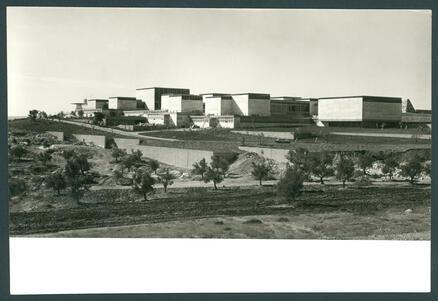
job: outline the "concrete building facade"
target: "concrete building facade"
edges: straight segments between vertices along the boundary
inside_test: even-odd
[[[271,116],[270,107],[270,94],[250,93],[243,93],[241,94],[232,94],[231,96],[233,100],[233,115],[252,116],[250,115],[265,116]]]
[[[142,88],[136,89],[136,98],[141,101],[145,103],[145,109],[152,111],[155,110],[162,110],[161,103],[162,99],[162,95],[167,94],[190,94],[190,89],[178,88],[151,87],[149,88]]]
[[[384,123],[389,125],[393,124],[396,125],[401,121],[401,98],[391,97],[369,96],[349,96],[345,97],[338,97],[318,98],[318,120],[329,126],[375,126],[378,124]]]
[[[275,97],[271,99],[270,110],[272,116],[277,115],[305,116],[310,116],[310,102],[305,100],[301,100],[296,97]]]
[[[161,100],[161,110],[170,112],[191,113],[195,112],[202,113],[203,111],[203,105],[202,96],[197,95],[185,94],[178,95],[170,94],[165,94],[167,95],[162,95]]]
[[[129,110],[135,110],[137,109],[137,105],[138,103],[136,98],[134,97],[123,97],[118,96],[114,97],[110,97],[109,100],[109,109]]]
[[[234,108],[234,101],[232,97],[228,95],[222,95],[218,96],[213,96],[207,97],[203,100],[204,102],[204,114],[209,115],[213,115],[217,116],[222,115],[232,115],[235,113]]]

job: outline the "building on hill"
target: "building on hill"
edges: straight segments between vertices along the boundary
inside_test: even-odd
[[[116,96],[114,97],[110,97],[109,100],[109,109],[128,110],[134,110],[138,109],[138,102],[136,98],[134,97],[126,97]]]
[[[231,94],[233,101],[233,115],[246,116],[250,116],[254,115],[261,116],[271,116],[270,107],[270,94],[250,93],[240,93],[238,94]]]
[[[326,126],[351,126],[374,127],[390,126],[397,127],[400,125],[402,113],[402,103],[401,98],[397,97],[365,96],[344,96],[342,97],[330,97],[318,98],[318,120]]]
[[[202,114],[203,110],[203,103],[202,96],[197,95],[185,94],[164,94],[161,98],[161,110],[163,111],[185,113],[192,113],[196,112],[197,113]]]
[[[140,88],[136,89],[136,98],[141,101],[145,103],[145,109],[152,111],[157,110],[162,110],[161,103],[161,99],[162,95],[167,94],[190,94],[190,89],[180,88],[176,88],[154,87],[148,88]]]
[[[233,98],[229,95],[212,95],[214,96],[209,96],[204,98],[203,103],[204,101],[204,114],[209,115],[213,115],[217,116],[224,115],[233,115],[237,112],[234,110],[235,106]]]
[[[84,102],[73,103],[71,103],[75,105],[75,112],[77,113],[82,110],[84,118],[85,117],[93,117],[95,112],[100,112],[105,113],[106,110],[108,110],[108,100],[106,99],[85,99]]]
[[[310,102],[307,100],[302,100],[298,97],[271,97],[270,106],[270,111],[272,116],[277,115],[288,115],[300,117],[307,116],[305,117],[310,117]]]

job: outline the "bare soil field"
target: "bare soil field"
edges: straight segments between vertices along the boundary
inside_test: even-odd
[[[393,186],[343,189],[338,186],[307,185],[303,194],[295,203],[289,204],[278,198],[272,187],[267,186],[237,187],[223,188],[218,191],[208,188],[180,188],[171,190],[168,194],[158,193],[148,202],[140,201],[138,196],[130,192],[119,190],[106,190],[90,191],[84,199],[82,205],[71,205],[66,208],[47,208],[43,210],[11,212],[10,219],[10,227],[11,235],[25,235],[83,229],[148,224],[138,235],[145,237],[151,237],[147,229],[151,229],[151,235],[166,237],[224,237],[228,232],[207,231],[208,227],[201,231],[190,232],[198,223],[209,222],[204,218],[232,218],[227,221],[235,227],[244,219],[250,220],[255,216],[263,222],[253,221],[243,226],[242,233],[252,238],[267,238],[264,227],[275,229],[279,224],[271,224],[273,220],[285,217],[293,223],[289,227],[299,227],[298,221],[308,221],[305,227],[311,229],[307,238],[314,236],[320,238],[351,239],[361,237],[381,239],[395,235],[411,239],[417,235],[417,239],[427,239],[430,228],[430,203],[431,193],[428,186],[414,188]],[[276,232],[274,238],[302,237],[295,232],[285,231]],[[112,235],[111,228],[107,228],[108,233],[101,229],[89,232],[91,236]],[[259,225],[260,231],[246,233],[250,224]],[[168,226],[171,230],[162,232],[156,229]],[[62,200],[45,198],[47,202],[58,202]],[[87,230],[76,234],[88,237]],[[406,209],[411,209],[412,213],[405,213]],[[114,233],[122,231],[114,227]],[[127,236],[135,234],[126,232]]]

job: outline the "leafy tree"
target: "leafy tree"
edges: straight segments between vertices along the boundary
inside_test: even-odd
[[[342,181],[343,188],[345,188],[345,182],[350,180],[353,176],[354,172],[354,162],[348,157],[344,155],[341,155],[336,165],[336,178]]]
[[[132,153],[123,157],[120,163],[120,165],[122,169],[122,174],[123,174],[125,169],[128,169],[128,171],[131,171],[133,167],[139,167],[143,165],[144,163],[142,159],[142,152],[139,150],[130,152]]]
[[[15,158],[19,160],[21,160],[27,153],[28,155],[28,151],[24,146],[20,145],[16,145],[12,147],[11,147],[9,151],[11,157]]]
[[[158,169],[160,165],[158,161],[157,160],[153,160],[153,159],[148,162],[148,163],[151,170],[156,174],[157,174],[157,169]]]
[[[396,170],[399,167],[400,163],[399,161],[400,159],[398,155],[392,152],[385,154],[383,160],[382,173],[388,176],[391,181],[392,179],[392,178]]]
[[[321,184],[324,184],[324,178],[328,176],[332,176],[334,174],[334,170],[332,167],[334,156],[333,154],[324,151],[319,153],[313,153],[309,154],[308,159],[308,164],[310,172],[315,176],[319,178]]]
[[[37,156],[37,160],[42,162],[44,166],[47,166],[48,162],[52,159],[51,151],[46,151],[39,153]]]
[[[226,173],[229,169],[230,164],[229,163],[227,159],[222,156],[216,154],[212,156],[211,159],[212,160],[210,164],[212,169],[217,169],[222,172],[222,174],[225,178]]]
[[[280,180],[277,185],[277,191],[279,195],[283,197],[288,201],[295,201],[298,196],[302,194],[303,184],[307,176],[304,170],[296,166],[288,166],[284,175]]]
[[[28,187],[27,186],[25,181],[19,178],[9,178],[8,182],[9,194],[11,197],[15,196],[20,195],[26,192]]]
[[[94,115],[93,120],[93,124],[98,125],[100,125],[103,121],[105,117],[105,115],[101,112],[95,112]]]
[[[119,163],[119,159],[124,157],[127,156],[127,151],[125,149],[121,149],[116,146],[112,148],[112,156],[115,160],[115,162]]]
[[[37,118],[40,119],[47,119],[48,117],[47,113],[44,111],[39,111],[37,115]]]
[[[57,118],[62,119],[64,118],[65,114],[63,111],[60,111],[60,112],[56,114]]]
[[[70,115],[76,117],[77,115],[76,110],[75,112],[74,110],[70,112]]]
[[[204,158],[199,161],[200,162],[195,162],[193,165],[192,173],[201,176],[201,180],[204,180],[204,175],[206,172],[208,168],[208,166],[206,162],[205,158]]]
[[[273,164],[267,160],[263,159],[260,163],[252,162],[252,166],[253,170],[251,172],[252,176],[257,180],[259,180],[259,185],[262,185],[262,181],[268,179],[271,175],[272,177],[273,168]]]
[[[30,110],[28,114],[28,116],[31,122],[34,122],[36,119],[38,114],[38,110],[32,109],[34,110]]]
[[[287,160],[291,163],[292,166],[302,170],[306,175],[310,171],[309,162],[310,152],[309,154],[308,150],[300,147],[296,149],[290,150],[286,156]]]
[[[83,110],[79,110],[77,113],[77,115],[81,118],[83,118],[84,115],[84,111]]]
[[[85,191],[88,191],[88,185],[90,182],[90,176],[87,172],[90,170],[90,165],[86,156],[82,154],[81,156],[76,154],[69,158],[66,163],[65,168],[65,177],[66,175],[68,185],[70,186],[72,195],[78,204],[80,204],[80,199],[83,195]]]
[[[153,192],[154,190],[153,185],[155,184],[155,180],[149,173],[142,170],[138,170],[134,176],[133,179],[133,185],[134,191],[138,193],[143,195],[144,199],[144,201],[147,201],[147,194]]]
[[[217,190],[217,184],[222,182],[224,179],[224,173],[222,169],[216,167],[210,166],[209,165],[203,179],[205,183],[213,182],[214,186],[214,189]]]
[[[407,160],[404,164],[400,166],[401,170],[401,175],[408,178],[409,183],[414,184],[415,184],[416,181],[419,175],[423,172],[424,168],[422,164],[423,163],[423,159],[418,155],[412,155],[414,156],[409,156]]]
[[[45,180],[46,182],[46,186],[55,190],[56,191],[58,196],[60,195],[60,190],[62,190],[66,188],[67,187],[67,183],[63,174],[59,171],[56,172],[51,174],[47,176]]]
[[[164,188],[164,192],[167,192],[167,187],[173,185],[173,180],[176,179],[175,175],[174,175],[171,173],[170,172],[167,168],[165,172],[160,174],[158,178],[159,183],[161,183],[162,184]]]
[[[357,162],[360,169],[362,170],[363,174],[363,175],[367,175],[367,169],[372,167],[372,166],[375,161],[375,159],[372,153],[368,151],[365,151],[361,153],[360,152],[357,158]]]

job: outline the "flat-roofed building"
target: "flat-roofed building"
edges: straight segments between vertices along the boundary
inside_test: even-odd
[[[109,100],[109,107],[110,109],[129,110],[135,110],[137,109],[137,105],[138,103],[136,98],[134,97],[128,97],[116,96],[114,97],[110,97]]]
[[[375,127],[384,123],[388,126],[398,126],[401,120],[401,115],[402,109],[401,98],[397,97],[367,96],[346,96],[342,97],[330,97],[318,98],[318,120],[328,126],[356,126]]]
[[[309,109],[310,111],[310,102],[307,100],[302,100],[298,97],[271,97],[271,103],[270,108],[272,116],[277,115],[305,116],[310,116]]]
[[[250,115],[265,116],[271,116],[270,107],[270,94],[250,93],[240,93],[238,94],[231,94],[233,101],[233,115],[252,116]]]
[[[154,87],[148,88],[140,88],[136,89],[136,98],[140,100],[145,103],[145,109],[153,111],[154,110],[162,110],[161,100],[162,102],[162,95],[167,94],[190,94],[190,89],[180,88],[176,88]]]
[[[185,94],[168,94],[162,95],[161,104],[161,110],[166,110],[170,112],[194,113],[192,112],[203,113],[203,105],[202,96],[197,95]]]
[[[108,110],[108,100],[106,99],[85,99],[84,102],[73,103],[71,103],[75,105],[75,110],[77,113],[82,110],[83,114],[83,117],[93,117],[95,112],[104,112]]]
[[[235,106],[233,98],[229,95],[219,95],[215,96],[211,96],[207,97],[203,100],[204,104],[204,114],[209,115],[216,115],[214,116],[223,115],[231,115],[236,114],[234,110]]]

